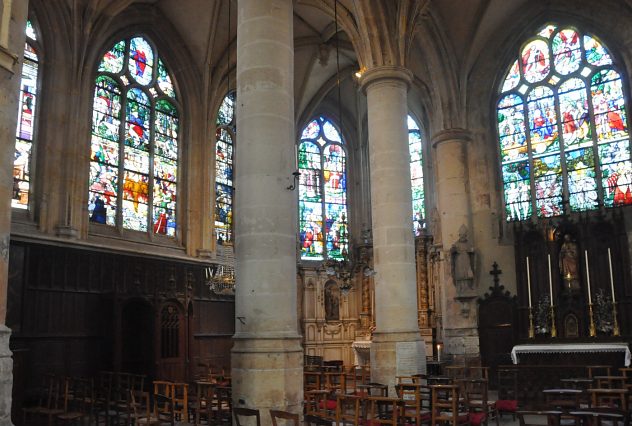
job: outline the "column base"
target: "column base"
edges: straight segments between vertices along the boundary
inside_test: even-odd
[[[300,337],[274,337],[270,338],[242,337],[235,336],[232,352],[232,381],[233,403],[235,407],[256,408],[260,410],[262,425],[271,425],[271,420],[268,414],[268,409],[278,409],[302,414],[303,392],[303,350]]]
[[[426,373],[426,357],[425,344],[418,332],[377,332],[373,334],[373,338],[371,346],[371,381],[389,385],[389,396],[396,396],[394,386],[396,383],[396,376],[408,376],[413,374]]]
[[[13,366],[12,354],[9,348],[9,339],[12,331],[4,325],[0,325],[0,425],[7,426],[12,425],[11,418],[12,398],[13,376],[12,378]]]

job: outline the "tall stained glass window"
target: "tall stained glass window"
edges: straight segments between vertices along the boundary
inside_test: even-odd
[[[413,218],[413,227],[415,235],[419,235],[425,223],[424,190],[423,157],[421,137],[421,133],[419,127],[413,118],[409,115],[407,120],[409,140],[410,165],[412,196]]]
[[[546,25],[522,47],[504,79],[497,107],[497,119],[507,220],[523,220],[532,216],[549,217],[572,211],[596,210],[601,202],[607,207],[632,204],[632,169],[630,159],[630,144],[621,76],[614,66],[613,60],[607,49],[598,39],[575,28]]]
[[[233,219],[233,137],[235,133],[235,100],[236,94],[234,91],[226,95],[218,111],[217,120],[215,163],[216,176],[215,181],[215,231],[218,242],[232,241]]]
[[[37,38],[31,21],[27,21],[26,30],[26,39],[21,79],[20,97],[19,104],[13,174],[12,208],[28,209],[30,185],[30,169],[31,157],[34,139],[34,131],[37,93],[38,71],[38,59],[37,50],[35,46]]]
[[[347,197],[346,188],[347,173],[346,164],[346,151],[339,131],[327,118],[319,117],[310,122],[305,128],[302,133],[298,151],[298,158],[300,175],[299,188],[299,217],[301,256],[302,260],[344,259],[348,253]]]
[[[175,237],[176,229],[176,209],[178,174],[178,142],[179,118],[174,86],[165,65],[153,46],[144,37],[133,37],[118,42],[103,56],[98,68],[93,104],[88,216],[91,222],[121,227],[126,229]]]

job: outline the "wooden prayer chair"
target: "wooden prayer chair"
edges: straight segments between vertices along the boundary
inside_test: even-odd
[[[487,425],[490,420],[495,420],[496,426],[499,426],[499,413],[496,405],[496,401],[490,401],[488,393],[488,381],[485,379],[468,379],[463,382],[464,394],[465,402],[467,409],[470,414],[470,423],[474,426],[482,424]]]
[[[132,412],[133,425],[175,425],[175,414],[173,409],[174,405],[170,397],[160,394],[155,394],[154,397],[153,411],[151,408],[149,392],[141,391],[129,390],[130,397],[129,399]]]
[[[520,426],[559,426],[562,413],[561,411],[552,410],[546,411],[527,411],[519,410],[517,414]]]
[[[561,410],[580,409],[580,402],[583,392],[577,389],[559,389],[545,389],[541,391],[545,395],[546,407],[552,410]]]
[[[346,388],[346,374],[342,371],[327,371],[323,373],[325,381],[323,388],[331,392],[340,392],[344,393]]]
[[[380,383],[374,382],[370,382],[365,385],[358,385],[358,393],[362,396],[375,396],[388,397],[388,385]]]
[[[454,366],[446,366],[445,369],[445,373],[446,375],[454,380],[458,379],[462,379],[465,378],[466,368],[465,366],[456,366],[452,365]]]
[[[56,424],[83,424],[86,417],[91,424],[92,420],[92,405],[94,401],[93,388],[93,384],[92,380],[79,378],[66,378],[64,385],[64,395],[63,412],[56,416]]]
[[[605,389],[622,389],[627,388],[627,383],[628,379],[624,376],[595,376],[593,379],[595,380],[596,388]]]
[[[499,368],[497,372],[498,378],[497,384],[498,390],[498,397],[496,404],[500,418],[504,414],[509,413],[512,415],[512,419],[515,420],[518,407],[518,371],[513,368]]]
[[[477,366],[471,366],[467,368],[467,378],[474,379],[484,379],[489,381],[489,367]]]
[[[168,395],[171,398],[174,405],[174,409],[175,419],[178,421],[188,421],[189,412],[188,407],[188,384],[184,383],[173,383],[171,390],[172,394]]]
[[[361,377],[358,376],[355,365],[350,366],[346,366],[342,368],[344,368],[345,378],[344,382],[345,386],[343,393],[348,393],[355,394],[357,391],[357,385],[361,383]]]
[[[404,410],[402,416],[404,420],[407,424],[413,423],[417,425],[429,422],[431,417],[430,406],[430,401],[423,398],[429,395],[425,392],[422,393],[422,389],[424,389],[424,385],[409,383],[400,383],[395,386],[397,397],[403,400],[404,404]]]
[[[298,414],[280,410],[269,410],[273,426],[279,426],[278,419],[285,420],[286,426],[290,421],[292,426],[299,426],[300,419]]]
[[[317,389],[322,389],[322,371],[311,371],[305,370],[303,374],[304,376],[304,391],[312,390]]]
[[[431,425],[435,425],[439,422],[446,422],[454,426],[459,425],[470,425],[468,413],[460,404],[460,389],[458,385],[431,385],[432,397],[431,408],[432,406]]]
[[[209,382],[196,382],[196,400],[194,408],[194,421],[197,426],[204,418],[210,425],[214,412],[214,405],[216,409],[217,402],[215,399],[215,385]]]
[[[627,412],[628,408],[628,395],[629,391],[626,389],[593,389],[587,389],[587,391],[591,397],[591,408],[603,407],[612,408],[617,408]]]
[[[400,398],[378,397],[367,397],[366,401],[368,408],[366,418],[366,424],[370,426],[398,426],[402,423],[401,420],[404,408],[404,403]]]
[[[344,425],[348,425],[359,426],[360,422],[361,397],[353,395],[344,395],[338,394],[336,398],[335,419],[335,423],[337,426]]]
[[[330,392],[326,390],[312,390],[304,393],[305,401],[304,409],[305,411],[305,415],[317,423],[320,421],[327,422],[331,424],[335,419],[336,402],[329,399],[330,395]]]
[[[224,386],[215,386],[215,398],[217,402],[213,412],[214,424],[225,424],[230,425],[232,421],[232,391],[230,387]]]
[[[32,418],[46,417],[48,425],[52,425],[55,417],[59,414],[63,413],[63,378],[52,374],[45,374],[43,377],[43,386],[38,392],[38,401],[36,405],[23,408],[23,424],[27,425],[39,420],[35,420]]]
[[[236,407],[233,409],[233,413],[235,420],[236,426],[244,426],[244,422],[243,424],[242,421],[245,417],[254,418],[256,421],[256,426],[261,426],[260,413],[258,409],[253,409],[241,407]]]

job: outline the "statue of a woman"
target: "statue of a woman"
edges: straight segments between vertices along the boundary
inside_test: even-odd
[[[453,244],[450,250],[452,263],[452,272],[457,292],[457,297],[467,297],[476,296],[476,290],[474,287],[474,270],[475,266],[474,259],[475,252],[473,247],[469,244],[467,236],[467,228],[463,224],[459,230],[459,238],[457,242]]]
[[[578,248],[577,243],[573,241],[570,234],[564,234],[564,240],[559,253],[559,268],[566,286],[571,289],[579,289],[578,258]]]

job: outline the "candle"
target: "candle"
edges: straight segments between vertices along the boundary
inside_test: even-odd
[[[588,298],[589,304],[592,304],[591,293],[590,283],[589,268],[588,259],[587,250],[585,250],[585,258],[586,268],[587,284]]]
[[[549,278],[550,296],[550,306],[552,307],[554,306],[553,299],[553,291],[552,282],[551,263],[550,254],[548,254],[548,274]]]
[[[530,281],[530,275],[529,262],[529,258],[527,255],[526,260],[527,275],[528,287],[528,296],[529,308],[533,307],[532,306],[531,294]]]
[[[294,146],[294,152],[295,166],[295,170],[298,170],[298,148],[296,144]]]
[[[437,361],[440,362],[441,360],[441,345],[439,344],[436,345],[437,349]]]
[[[614,285],[613,278],[613,274],[611,260],[611,252],[609,247],[608,250],[608,255],[609,267],[610,279],[612,298],[614,304],[616,302],[615,295]]]

